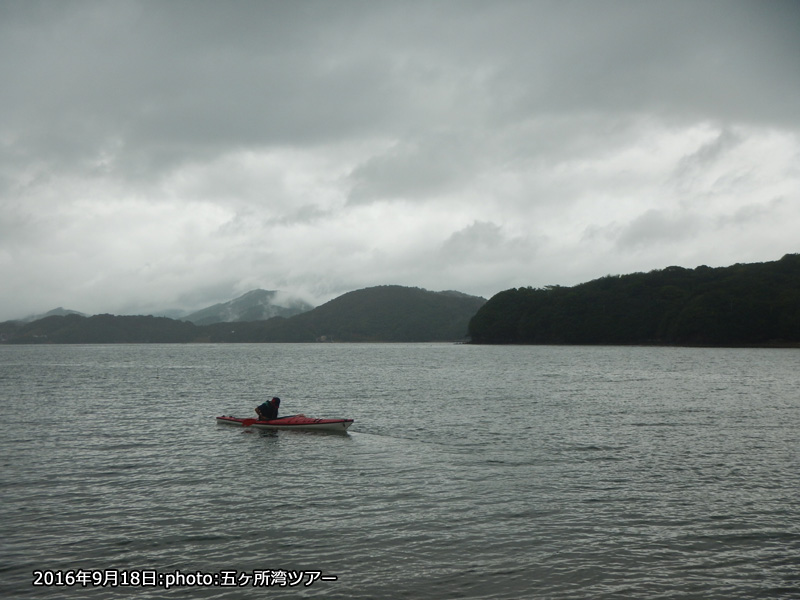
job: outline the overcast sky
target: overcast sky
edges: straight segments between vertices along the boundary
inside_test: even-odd
[[[0,0],[0,321],[62,306],[88,313],[142,314],[172,308],[197,309],[258,288],[287,291],[318,304],[349,291],[383,283],[490,296],[512,287],[574,284],[608,275],[665,268],[770,261],[800,250],[800,1],[540,0],[252,1]]]

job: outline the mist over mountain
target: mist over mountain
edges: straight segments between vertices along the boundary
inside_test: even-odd
[[[310,310],[314,307],[300,298],[290,296],[277,291],[256,289],[230,301],[213,305],[182,317],[181,320],[189,321],[197,325],[208,325],[216,323],[245,322],[266,320],[275,317],[283,317],[287,318]]]

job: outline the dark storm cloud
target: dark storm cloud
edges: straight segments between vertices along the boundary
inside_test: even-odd
[[[3,72],[10,91],[4,125],[12,149],[24,157],[35,156],[69,164],[92,163],[108,151],[124,170],[159,169],[172,162],[212,155],[223,149],[282,144],[297,145],[357,132],[376,115],[375,107],[388,105],[370,82],[378,78],[377,65],[368,63],[347,49],[348,38],[344,30],[335,35],[330,17],[346,18],[320,4],[305,10],[293,10],[288,3],[243,3],[235,9],[217,2],[132,3],[64,2],[42,24],[42,14],[54,3],[16,3],[5,6],[3,26],[5,44]],[[365,86],[371,87],[368,95],[352,91]]]
[[[219,2],[78,2],[13,2],[3,4],[3,73],[7,86],[3,124],[10,148],[25,157],[49,155],[55,160],[97,162],[104,152],[127,159],[122,168],[158,167],[167,162],[231,147],[310,144],[343,136],[386,135],[421,136],[435,123],[447,129],[481,128],[528,119],[544,113],[660,110],[675,117],[724,118],[798,124],[796,60],[800,60],[796,3],[684,2],[521,3],[237,2],[234,7]]]

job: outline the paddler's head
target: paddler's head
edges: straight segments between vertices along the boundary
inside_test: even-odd
[[[277,397],[273,397],[271,401],[276,407],[280,405],[280,398]]]

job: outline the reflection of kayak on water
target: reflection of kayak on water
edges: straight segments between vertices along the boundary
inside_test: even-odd
[[[222,416],[216,418],[218,424],[224,424],[245,427],[250,427],[275,430],[282,429],[293,429],[312,430],[335,431],[344,432],[353,423],[353,419],[323,419],[308,417],[304,415],[293,415],[270,420],[262,420],[251,418],[246,419],[229,416]]]

